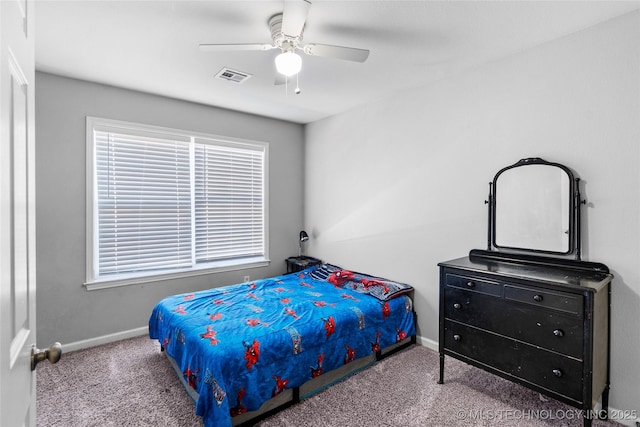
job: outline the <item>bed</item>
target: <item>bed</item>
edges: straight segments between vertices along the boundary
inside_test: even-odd
[[[167,297],[155,305],[149,320],[149,337],[158,340],[188,392],[196,402],[196,413],[202,416],[205,427],[243,424],[264,416],[309,396],[338,380],[405,346],[415,344],[415,323],[411,296],[414,289],[409,285],[350,271],[331,264],[323,264],[294,273],[245,283]]]

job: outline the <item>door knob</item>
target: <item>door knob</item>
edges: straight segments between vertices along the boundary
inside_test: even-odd
[[[35,370],[37,364],[42,361],[46,359],[51,363],[56,363],[60,360],[62,353],[62,345],[58,342],[56,342],[47,349],[42,350],[36,348],[36,345],[32,346],[31,357],[31,371]]]

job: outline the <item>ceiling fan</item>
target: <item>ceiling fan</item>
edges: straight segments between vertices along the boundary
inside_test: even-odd
[[[280,74],[287,77],[294,76],[300,71],[302,64],[302,58],[295,52],[299,50],[308,55],[333,58],[358,62],[363,62],[369,57],[369,50],[340,46],[321,44],[310,44],[302,45],[303,33],[306,20],[311,4],[309,0],[285,0],[283,12],[270,18],[268,22],[273,43],[269,44],[242,43],[236,44],[199,44],[200,49],[204,51],[265,51],[273,49],[280,49],[281,53],[275,59],[276,68]]]

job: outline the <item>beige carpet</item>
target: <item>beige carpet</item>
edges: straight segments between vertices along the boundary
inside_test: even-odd
[[[573,408],[450,358],[445,359],[445,384],[437,385],[438,353],[426,348],[417,346],[403,351],[296,405],[283,411],[260,423],[261,427],[284,426],[515,426],[539,427],[552,426],[582,426],[581,413]],[[37,427],[54,426],[75,427],[102,426],[202,426],[201,419],[194,414],[194,405],[182,387],[157,343],[145,337],[140,337],[66,354],[57,365],[39,364],[37,374],[38,388]],[[594,426],[616,426],[613,422],[594,421]]]

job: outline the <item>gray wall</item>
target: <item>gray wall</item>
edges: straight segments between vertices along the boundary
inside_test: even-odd
[[[284,259],[297,253],[297,236],[302,225],[304,132],[302,125],[250,115],[43,73],[36,73],[36,120],[37,336],[38,346],[42,348],[55,341],[73,343],[146,326],[152,307],[162,298],[168,295],[241,282],[245,274],[253,279],[281,274],[285,271]],[[232,137],[265,141],[269,143],[269,207],[269,253],[271,262],[268,267],[214,274],[92,291],[86,291],[82,284],[85,280],[86,238],[85,234],[86,180],[85,116],[92,116],[202,132]]]
[[[620,410],[640,410],[640,385],[638,315],[640,302],[640,111],[640,13],[635,12],[484,66],[306,126],[305,228],[311,235],[309,253],[347,268],[405,281],[416,287],[415,299],[420,335],[432,346],[438,341],[438,262],[466,255],[471,248],[486,248],[486,236],[488,183],[499,169],[529,156],[567,164],[579,174],[588,204],[583,209],[583,259],[606,263],[615,275],[612,292],[611,406]]]

